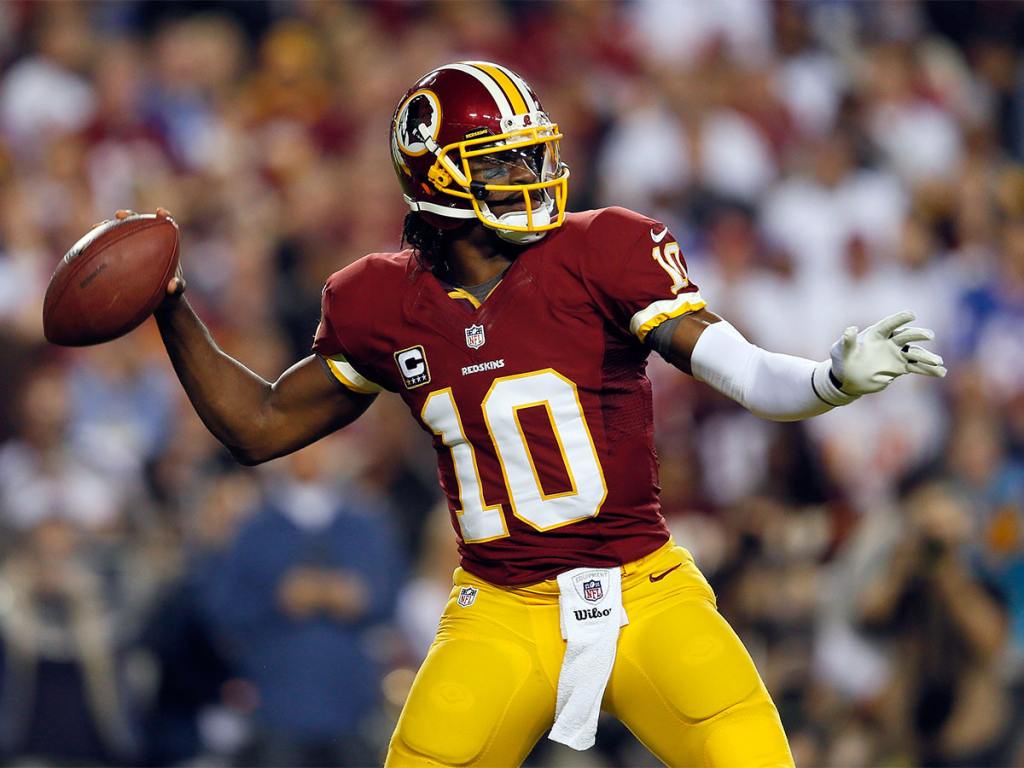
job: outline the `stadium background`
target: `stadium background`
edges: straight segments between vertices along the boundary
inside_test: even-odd
[[[404,212],[385,146],[389,119],[400,93],[432,66],[461,57],[496,59],[524,73],[564,131],[573,209],[620,203],[670,223],[709,304],[763,347],[822,359],[843,328],[907,307],[934,330],[951,374],[945,381],[906,381],[853,406],[797,426],[762,422],[652,358],[665,513],[678,540],[692,549],[776,698],[800,765],[1024,765],[1024,463],[1024,10],[1012,3],[823,2],[392,2],[372,3],[6,2],[0,10],[0,758],[31,764],[364,765],[377,761],[432,632],[455,564],[453,537],[439,500],[432,451],[396,397],[382,397],[356,425],[306,451],[255,470],[236,467],[202,427],[181,394],[151,323],[118,342],[79,351],[51,348],[41,340],[40,300],[56,260],[90,225],[121,208],[170,208],[181,225],[190,298],[225,349],[268,378],[308,352],[325,276],[369,251],[396,249]],[[580,756],[542,742],[534,765],[629,766],[654,762],[620,726],[603,723],[597,749]]]

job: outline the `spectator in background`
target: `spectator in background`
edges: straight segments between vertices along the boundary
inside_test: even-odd
[[[962,415],[952,429],[946,453],[946,470],[949,480],[969,502],[974,512],[970,539],[967,545],[976,565],[998,586],[1005,598],[1009,615],[1011,648],[1018,674],[1024,677],[1024,465],[1010,456],[1002,426],[991,416],[976,413]]]
[[[123,487],[139,489],[143,467],[161,454],[172,428],[174,393],[166,370],[147,359],[125,340],[95,347],[70,370],[68,395],[71,403],[68,439],[78,455],[86,458],[92,467],[120,480]]]
[[[0,448],[0,523],[17,528],[29,528],[57,510],[62,510],[85,528],[95,529],[114,525],[120,515],[119,504],[111,499],[120,496],[118,489],[87,465],[68,445],[70,409],[67,383],[57,368],[41,367],[30,375],[20,395],[16,436]]]
[[[450,526],[450,517],[447,503],[442,502],[432,507],[424,528],[420,558],[413,576],[406,581],[399,595],[396,613],[396,620],[404,635],[412,662],[410,671],[414,674],[424,658],[437,632],[439,620],[452,593],[452,575],[459,563],[457,550],[451,545]]]
[[[1004,765],[1011,714],[1008,697],[996,669],[1008,636],[1001,593],[971,569],[964,550],[971,533],[971,512],[966,499],[945,482],[927,481],[909,493],[905,503],[905,527],[888,564],[881,566],[860,597],[860,615],[865,628],[891,636],[896,646],[889,694],[886,698],[892,717],[885,720],[899,740],[912,747],[912,763],[929,766]]]
[[[787,255],[793,261],[793,279],[806,301],[812,302],[801,309],[808,315],[839,323],[841,318],[870,318],[883,306],[891,306],[892,296],[878,295],[878,286],[871,284],[873,266],[884,264],[887,256],[895,250],[908,201],[898,179],[890,171],[867,168],[857,155],[857,138],[849,130],[834,133],[804,147],[801,167],[765,194],[761,208],[761,224],[769,244]],[[820,335],[800,333],[801,342],[809,348],[822,342],[827,330],[821,328]]]
[[[129,765],[138,761],[138,705],[128,684],[127,645],[120,636],[118,608],[93,569],[86,564],[85,542],[79,528],[63,516],[48,516],[24,532],[18,550],[4,562],[0,577],[8,595],[0,615],[0,752],[7,760],[25,758],[62,763]]]
[[[330,440],[323,441],[278,463],[266,503],[242,527],[225,560],[209,582],[207,611],[235,654],[241,673],[254,684],[260,701],[254,715],[254,738],[238,758],[243,765],[357,766],[379,762],[379,754],[362,732],[364,716],[380,701],[381,666],[368,645],[367,629],[390,617],[405,568],[384,509],[361,500],[351,488],[337,487]]]
[[[185,563],[180,577],[168,584],[153,609],[142,640],[162,671],[146,726],[147,758],[151,765],[175,765],[203,754],[225,754],[239,747],[237,722],[240,716],[230,705],[247,703],[230,701],[232,692],[244,693],[244,688],[226,685],[237,673],[235,661],[217,639],[213,619],[206,610],[208,598],[242,522],[259,501],[259,489],[253,478],[238,471],[198,483],[200,489],[193,495]]]
[[[239,76],[244,50],[241,29],[227,16],[203,14],[170,21],[157,30],[153,44],[153,80],[145,96],[145,111],[166,138],[175,162],[188,171],[212,171],[232,161],[225,135],[226,128],[217,110],[234,99],[233,87]]]
[[[84,75],[91,55],[94,38],[83,6],[70,3],[47,6],[47,12],[34,15],[34,52],[6,71],[0,91],[0,127],[20,151],[26,151],[34,157],[39,157],[40,151],[53,136],[73,132],[84,127],[94,114],[95,96],[93,87]]]
[[[887,160],[909,186],[924,188],[949,181],[957,172],[962,154],[963,138],[951,105],[938,103],[943,95],[935,92],[928,80],[927,53],[923,48],[899,42],[890,42],[875,47],[864,60],[863,71],[866,80],[864,87],[869,99],[867,126],[872,138],[885,154]]]
[[[1024,219],[1015,219],[1007,222],[1002,229],[1001,247],[998,251],[998,259],[982,283],[965,291],[961,301],[964,318],[962,329],[964,351],[976,361],[985,378],[986,389],[995,400],[1003,401],[1024,388],[1024,336],[1020,332],[1024,319]]]
[[[39,337],[41,326],[38,307],[48,277],[44,266],[46,251],[44,236],[30,214],[29,185],[23,182],[4,179],[4,188],[0,196],[0,206],[5,214],[0,219],[0,322],[9,329],[12,340],[22,336],[28,343]]]

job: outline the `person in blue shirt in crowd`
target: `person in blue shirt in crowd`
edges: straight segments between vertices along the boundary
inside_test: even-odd
[[[252,741],[238,758],[248,765],[366,765],[379,759],[360,733],[366,713],[374,711],[380,699],[381,664],[373,656],[365,631],[392,616],[396,593],[405,569],[399,545],[383,504],[361,496],[349,486],[339,490],[327,465],[330,446],[304,451],[284,462],[285,476],[274,478],[265,504],[243,524],[207,595],[209,617],[235,653],[241,673],[255,686],[258,696]]]

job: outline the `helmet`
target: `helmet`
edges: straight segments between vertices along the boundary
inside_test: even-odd
[[[517,74],[499,65],[480,60],[443,65],[424,76],[401,98],[392,120],[390,136],[392,158],[407,204],[439,228],[451,228],[460,220],[477,219],[509,242],[533,243],[564,222],[569,168],[559,160],[559,127],[550,121],[530,86]],[[488,205],[518,203],[521,195],[523,208],[498,215]]]

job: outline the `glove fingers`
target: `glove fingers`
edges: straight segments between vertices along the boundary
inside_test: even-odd
[[[896,329],[905,324],[914,320],[916,315],[907,309],[889,316],[876,323],[871,329],[877,331],[885,338],[890,337]]]
[[[930,329],[914,327],[908,327],[894,333],[891,338],[894,343],[901,347],[911,342],[924,341],[930,341],[934,339],[934,332]]]
[[[851,326],[846,328],[842,337],[842,344],[844,351],[851,352],[856,347],[858,332],[857,326]]]
[[[903,355],[907,362],[913,362],[922,363],[930,365],[942,365],[944,361],[941,356],[924,348],[917,345],[907,345],[903,350]]]
[[[942,365],[931,365],[923,363],[911,362],[907,364],[907,373],[913,373],[932,377],[941,378],[945,377],[947,373],[947,369]]]
[[[878,371],[871,378],[875,383],[887,385],[905,372],[903,371],[896,372],[890,371]]]

